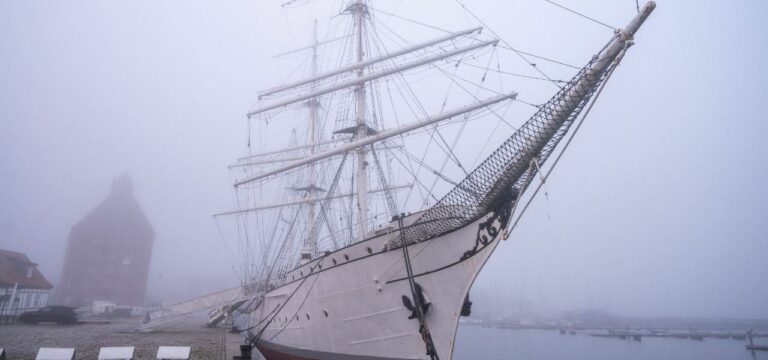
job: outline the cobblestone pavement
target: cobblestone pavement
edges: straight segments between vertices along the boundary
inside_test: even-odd
[[[0,324],[0,347],[6,349],[7,359],[34,359],[40,347],[75,347],[78,359],[97,359],[100,347],[109,346],[135,346],[134,360],[155,359],[158,346],[191,346],[191,359],[202,360],[224,360],[224,339],[226,330],[219,328],[206,328],[202,326],[205,321],[197,319],[185,319],[180,322],[170,324],[151,333],[144,334],[133,332],[142,318],[112,320],[110,324],[88,324],[66,325],[44,324],[34,325],[12,324]]]

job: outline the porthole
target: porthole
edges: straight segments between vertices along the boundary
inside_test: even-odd
[[[318,264],[318,270],[322,270],[322,265],[320,264]]]
[[[328,311],[324,309],[323,312],[326,318],[327,317],[330,315],[328,315]]]
[[[372,254],[373,252],[373,251],[371,247],[367,247],[366,250],[367,250],[368,254]]]
[[[307,312],[306,315],[307,320],[310,320],[310,316]]]
[[[296,315],[296,321],[299,321],[300,320],[298,315]]]
[[[336,258],[332,258],[332,262],[334,266],[335,264],[336,266],[337,262],[335,259]]]
[[[344,259],[347,261],[349,261],[349,256],[346,254],[344,254]]]
[[[303,271],[300,271],[300,276],[303,276]]]

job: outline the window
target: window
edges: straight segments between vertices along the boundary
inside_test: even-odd
[[[337,264],[337,260],[336,262],[335,258],[332,258],[332,262],[335,266]]]
[[[307,320],[310,320],[310,316],[307,312],[306,315]]]
[[[29,278],[31,278],[34,272],[34,268],[33,266],[29,266],[27,269],[26,273],[26,277]]]
[[[367,250],[368,254],[372,254],[373,252],[373,251],[371,247],[367,247],[366,250]]]
[[[349,256],[346,254],[344,254],[344,259],[347,261],[349,261]]]
[[[326,318],[329,316],[328,313],[329,312],[325,309],[324,308],[323,312]]]

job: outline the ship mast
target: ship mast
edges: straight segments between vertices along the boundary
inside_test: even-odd
[[[353,224],[349,230],[354,242],[364,239],[371,227],[370,214],[370,189],[367,157],[374,143],[402,134],[515,97],[514,92],[487,99],[449,111],[432,115],[396,128],[382,130],[373,128],[368,117],[366,100],[368,84],[377,79],[386,77],[452,57],[498,44],[498,40],[479,41],[474,38],[470,44],[463,46],[453,43],[450,47],[438,52],[410,59],[393,67],[385,67],[373,72],[371,65],[376,64],[459,38],[479,33],[481,29],[477,27],[449,34],[398,50],[372,57],[366,57],[366,17],[370,15],[366,0],[350,0],[344,13],[352,15],[352,33],[348,38],[355,42],[351,64],[319,74],[317,60],[318,42],[315,28],[315,38],[313,44],[307,48],[312,49],[312,77],[276,87],[261,93],[259,98],[287,95],[286,91],[291,90],[297,94],[285,99],[272,101],[247,113],[247,117],[251,119],[261,114],[295,105],[309,106],[309,140],[306,144],[242,157],[233,167],[246,167],[287,162],[285,165],[237,180],[234,185],[237,187],[302,166],[308,166],[305,173],[307,185],[296,189],[305,192],[301,203],[307,204],[306,224],[316,224],[321,216],[327,216],[322,209],[318,211],[318,206],[324,207],[318,192],[326,191],[317,187],[318,166],[316,162],[339,154],[352,155],[352,185],[349,193],[356,208],[348,218]],[[332,143],[342,139],[320,141],[318,123],[319,97],[345,89],[351,89],[354,104],[353,119],[343,119],[355,123],[344,131],[354,134],[346,145],[323,151],[318,146]],[[314,230],[302,241],[301,260],[310,260],[317,249],[318,233]],[[290,152],[306,148],[310,154],[300,159],[293,157],[261,158],[265,156]],[[351,71],[352,75],[348,80],[342,77],[329,84],[322,81]],[[386,181],[382,180],[382,189],[388,189]],[[390,202],[390,212],[397,212]],[[242,213],[236,210],[222,214]],[[381,178],[383,170],[377,166]]]
[[[368,189],[367,163],[366,158],[367,152],[365,146],[360,146],[356,152],[356,185],[358,197],[357,198],[357,233],[359,241],[364,239],[367,229],[367,223],[368,203],[367,199]],[[361,140],[368,136],[368,127],[366,124],[366,103],[365,82],[361,81],[354,91],[356,107],[356,123],[357,127],[356,131],[355,140]],[[364,17],[367,12],[367,6],[363,0],[355,0],[355,3],[348,9],[353,13],[356,30],[356,39],[357,47],[356,54],[358,63],[363,63],[365,54],[363,49],[364,23]],[[363,79],[365,67],[359,67],[356,72],[358,80]]]
[[[315,154],[318,141],[316,137],[317,127],[319,102],[316,96],[308,101],[307,105],[309,108],[309,139],[308,143],[313,145],[309,147],[309,153],[311,157]],[[317,199],[317,193],[320,189],[316,186],[317,178],[316,167],[315,163],[310,163],[308,169],[309,174],[308,179],[308,184],[306,188],[306,196],[310,199]],[[311,64],[311,77],[315,77],[319,74],[318,65],[318,56],[317,51],[318,47],[317,26],[317,21],[315,19],[313,29],[312,57]],[[310,259],[317,252],[317,237],[311,231],[305,240],[302,259]],[[310,201],[308,204],[307,224],[312,224],[315,220],[316,201]],[[311,91],[314,92],[316,88],[315,81],[311,86]]]

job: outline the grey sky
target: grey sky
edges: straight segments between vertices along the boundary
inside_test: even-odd
[[[107,194],[112,178],[127,172],[134,179],[136,194],[157,232],[149,292],[161,297],[191,296],[238,283],[210,213],[231,208],[231,181],[225,167],[244,151],[245,113],[256,104],[256,91],[277,84],[284,75],[272,70],[273,55],[306,42],[311,18],[327,19],[340,1],[315,0],[305,9],[281,9],[279,1],[206,2],[202,1],[134,2],[68,1],[48,2],[4,1],[0,7],[0,248],[27,252],[53,282],[58,281],[68,229]],[[688,1],[660,1],[654,13],[547,185],[548,198],[539,197],[509,241],[501,245],[476,283],[478,293],[495,295],[513,304],[525,300],[536,310],[555,311],[579,307],[596,307],[633,315],[672,315],[729,317],[768,317],[768,292],[762,279],[768,272],[768,168],[764,106],[768,86],[766,37],[768,4],[762,1]],[[466,1],[466,5],[512,45],[580,65],[606,41],[611,32],[541,1],[476,1]],[[444,28],[461,29],[476,25],[453,1],[377,1],[373,5]],[[634,1],[562,1],[616,27],[622,25],[634,14]]]

